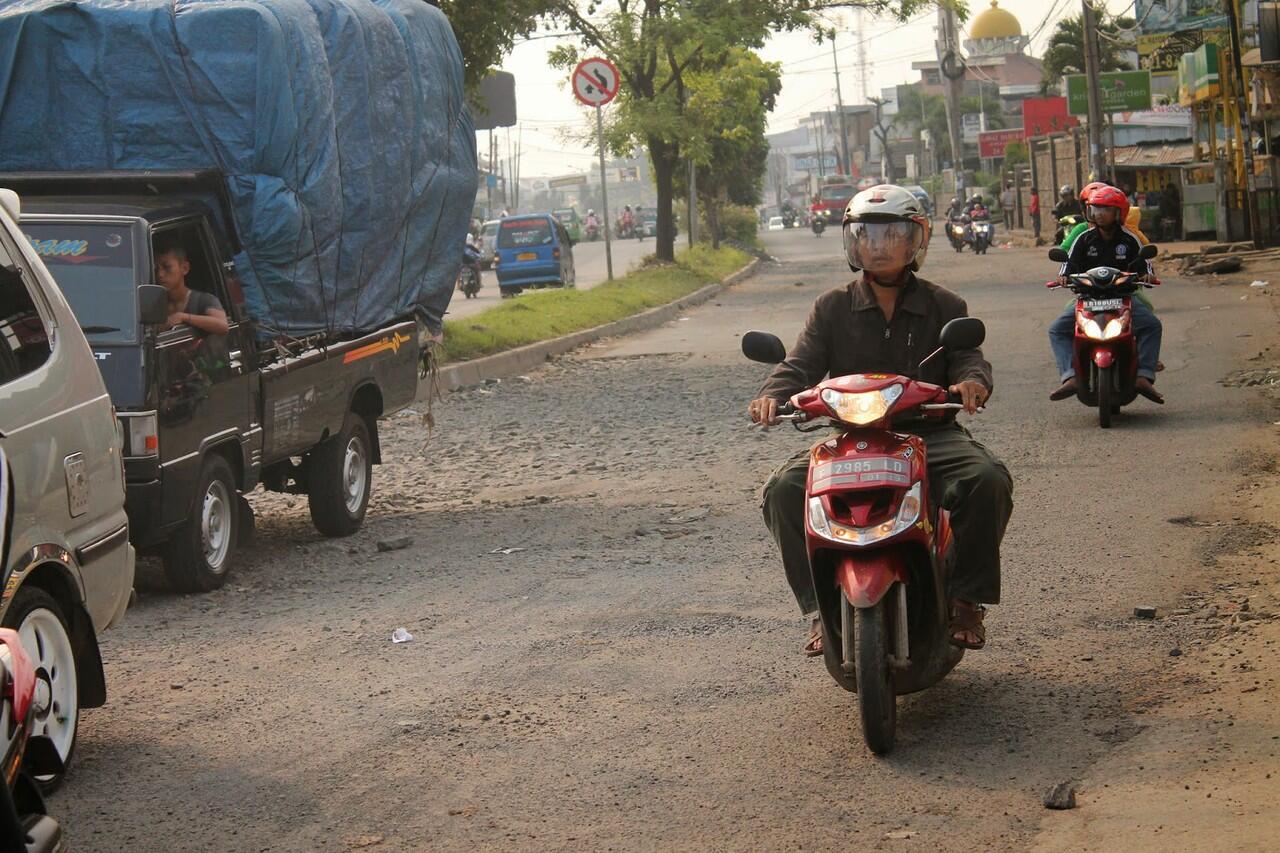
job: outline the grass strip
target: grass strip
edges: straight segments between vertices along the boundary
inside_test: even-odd
[[[708,246],[699,245],[679,253],[675,264],[651,265],[585,291],[553,289],[528,292],[470,317],[444,323],[444,338],[441,355],[444,363],[467,360],[500,352],[615,321],[673,301],[728,276],[748,263],[751,255],[727,246],[715,252]]]

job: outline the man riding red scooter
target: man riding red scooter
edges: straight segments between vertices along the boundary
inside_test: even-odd
[[[851,622],[876,621],[877,631],[893,630],[888,674],[879,671],[875,684],[889,679],[897,693],[920,689],[942,677],[959,659],[958,649],[984,646],[983,605],[999,601],[999,547],[1012,507],[1012,484],[1006,467],[953,420],[956,408],[975,413],[991,393],[991,371],[981,352],[981,323],[967,318],[963,299],[914,275],[928,251],[929,221],[915,196],[901,187],[881,185],[857,194],[843,217],[846,260],[862,278],[820,296],[789,356],[771,335],[744,336],[743,346],[750,358],[778,363],[747,412],[757,424],[830,417],[845,433],[819,443],[785,463],[765,486],[763,515],[782,552],[786,575],[803,613],[815,619],[805,652],[826,657],[828,669],[846,689],[872,674],[858,668],[864,659]],[[885,739],[872,737],[871,719],[892,713],[891,703],[870,711],[862,687],[858,687],[865,732],[874,751],[888,749]]]

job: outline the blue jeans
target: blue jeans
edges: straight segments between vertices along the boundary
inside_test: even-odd
[[[1159,359],[1162,335],[1162,323],[1149,307],[1136,300],[1131,300],[1131,321],[1137,344],[1138,356],[1138,375],[1154,382],[1156,377],[1156,369]],[[1049,326],[1049,338],[1061,381],[1066,381],[1074,376],[1075,372],[1072,364],[1075,326],[1075,304],[1074,302]]]

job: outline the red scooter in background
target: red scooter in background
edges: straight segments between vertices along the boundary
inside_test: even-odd
[[[57,776],[63,772],[62,760],[53,742],[46,736],[31,736],[38,715],[47,704],[48,697],[39,693],[42,688],[47,694],[47,681],[40,680],[16,630],[0,628],[0,773],[4,774],[0,790],[0,850],[18,853],[57,853],[66,849],[59,824],[47,814],[36,776]],[[10,502],[12,494],[9,470],[4,454],[0,449],[0,566],[9,566],[7,547],[11,523]]]
[[[1135,399],[1138,362],[1137,343],[1131,324],[1131,297],[1139,288],[1156,286],[1159,282],[1145,283],[1135,280],[1140,273],[1103,266],[1069,276],[1071,284],[1065,286],[1076,295],[1076,315],[1073,362],[1077,385],[1077,397],[1085,405],[1097,407],[1100,427],[1110,428],[1115,414]],[[1157,246],[1147,244],[1140,249],[1138,261],[1147,261],[1157,256]],[[1068,262],[1069,254],[1058,246],[1049,250],[1049,259],[1061,263]],[[1063,286],[1053,280],[1045,285],[1052,290]]]
[[[892,748],[896,734],[896,696],[922,690],[940,681],[961,659],[964,651],[949,643],[948,582],[956,557],[949,515],[930,500],[925,443],[920,437],[893,429],[897,421],[946,418],[963,406],[942,387],[893,374],[855,374],[828,379],[798,394],[780,408],[780,418],[797,424],[827,418],[843,431],[812,446],[805,500],[805,525],[811,571],[819,603],[824,658],[829,673],[845,689],[857,692],[864,739],[873,753],[884,754]],[[940,333],[941,347],[922,362],[948,351],[980,347],[986,335],[981,320],[966,317],[949,321]],[[785,359],[785,347],[775,335],[752,331],[742,336],[742,352],[753,361],[775,364]]]

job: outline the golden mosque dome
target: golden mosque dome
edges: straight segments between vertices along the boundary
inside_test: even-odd
[[[971,40],[1017,38],[1022,35],[1021,25],[1017,18],[1011,13],[998,7],[998,0],[991,0],[990,8],[980,13],[973,20],[969,29],[969,36]]]

